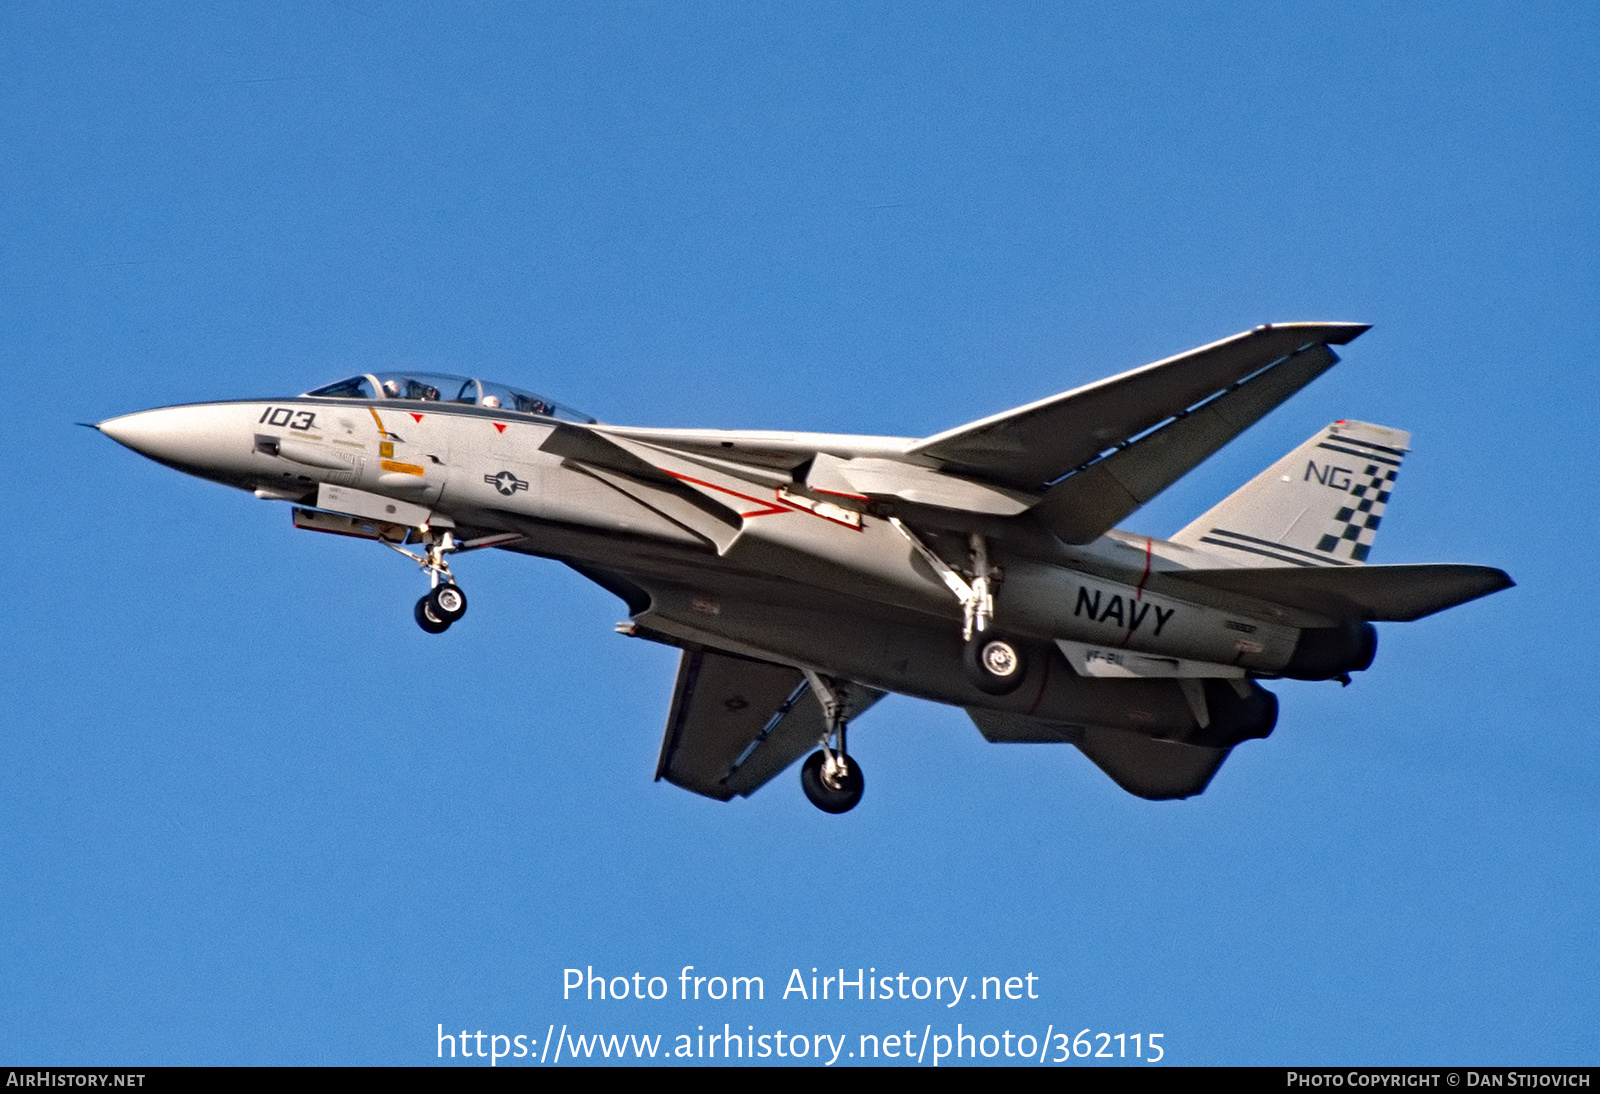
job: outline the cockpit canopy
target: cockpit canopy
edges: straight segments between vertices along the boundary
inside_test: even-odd
[[[394,372],[356,376],[307,392],[306,396],[371,400],[401,400],[430,401],[469,405],[593,424],[597,419],[538,395],[505,385],[466,377],[422,372]]]

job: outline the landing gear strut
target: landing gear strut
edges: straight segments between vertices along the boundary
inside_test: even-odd
[[[929,548],[899,518],[890,518],[891,523],[934,570],[963,605],[963,668],[971,683],[986,694],[1005,695],[1017,689],[1027,675],[1027,662],[1022,645],[991,628],[994,612],[993,585],[999,574],[989,563],[986,539],[975,532],[969,538],[972,580],[965,579]]]
[[[820,741],[821,748],[806,760],[801,770],[801,784],[806,797],[814,806],[830,814],[840,814],[851,810],[861,799],[864,789],[864,780],[859,763],[847,755],[845,738],[846,716],[846,701],[839,684],[831,684],[812,670],[803,670],[813,692],[821,702],[828,727]]]
[[[446,555],[460,549],[450,530],[435,531],[425,527],[421,531],[424,554],[418,555],[386,540],[386,545],[414,560],[429,574],[431,587],[429,592],[416,603],[413,616],[420,628],[429,633],[441,633],[465,614],[467,603],[466,595],[455,583]]]

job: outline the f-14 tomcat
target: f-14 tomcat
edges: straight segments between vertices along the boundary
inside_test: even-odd
[[[559,560],[623,599],[631,615],[617,630],[680,648],[681,658],[656,777],[719,801],[748,795],[808,752],[800,777],[807,798],[828,813],[852,809],[864,791],[860,764],[847,753],[846,725],[891,691],[963,707],[990,742],[1070,742],[1131,794],[1160,800],[1200,794],[1234,746],[1273,731],[1279,706],[1261,679],[1348,680],[1374,661],[1377,621],[1411,621],[1512,585],[1504,571],[1475,565],[1367,565],[1410,434],[1353,420],[1330,424],[1166,541],[1113,527],[1337,361],[1334,351],[1368,329],[1352,323],[1269,324],[1198,349],[922,439],[813,433],[648,428],[603,424],[535,394],[478,379],[409,372],[355,376],[293,398],[174,406],[101,421],[102,433],[166,466],[292,504],[295,527],[372,539],[416,559],[431,581],[413,614],[424,631],[445,632],[467,609],[450,558],[486,546]]]

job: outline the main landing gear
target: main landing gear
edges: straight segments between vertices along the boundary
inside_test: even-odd
[[[827,727],[820,741],[821,748],[809,757],[802,766],[800,777],[803,790],[809,801],[824,812],[835,814],[846,813],[858,804],[864,791],[864,780],[859,763],[847,755],[845,737],[847,698],[843,693],[844,685],[828,682],[813,670],[803,670],[813,692],[822,704]]]
[[[922,542],[920,538],[896,517],[890,521],[954,593],[963,606],[963,668],[970,682],[987,695],[1007,695],[1021,685],[1027,674],[1027,660],[1022,645],[992,628],[994,611],[993,586],[1000,572],[989,564],[986,539],[975,532],[969,536],[971,577],[969,582]]]
[[[826,750],[818,750],[807,759],[801,769],[801,783],[807,797],[818,809],[831,814],[839,814],[849,811],[859,802],[864,790],[864,782],[859,764],[842,753],[833,756]]]
[[[455,582],[445,555],[461,549],[450,530],[432,530],[425,527],[420,530],[424,554],[418,555],[386,540],[386,545],[414,560],[429,574],[431,587],[429,592],[416,602],[414,617],[420,629],[432,634],[442,633],[466,613],[467,597]]]
[[[1003,695],[1012,692],[1021,684],[1026,672],[1026,663],[1021,649],[1013,640],[994,631],[980,631],[972,634],[966,641],[963,651],[963,667],[970,681],[986,694]]]

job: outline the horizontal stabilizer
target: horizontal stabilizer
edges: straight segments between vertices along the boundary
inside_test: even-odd
[[[1170,571],[1165,576],[1321,614],[1336,619],[1403,622],[1412,621],[1513,586],[1515,582],[1503,571],[1492,567],[1452,564],[1416,564],[1410,565],[1358,566],[1332,568],[1289,566]]]
[[[1098,727],[1062,724],[1018,714],[969,708],[967,712],[987,740],[999,743],[1072,743],[1124,790],[1148,800],[1165,800],[1192,797],[1204,791],[1232,748],[1205,747],[1155,739],[1136,732]]]
[[[1192,797],[1204,791],[1232,749],[1198,746],[1149,738],[1136,732],[1088,727],[1077,747],[1118,785],[1130,793],[1148,800],[1168,800]]]
[[[947,471],[1030,492],[1061,478],[1111,449],[1223,392],[1272,363],[1315,345],[1343,345],[1367,329],[1367,325],[1340,323],[1294,323],[1263,326],[1204,347],[929,437],[911,446],[906,454],[939,460]]]

